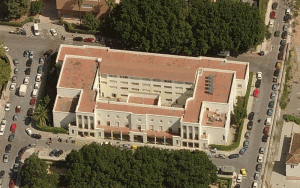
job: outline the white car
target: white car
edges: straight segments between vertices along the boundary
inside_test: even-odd
[[[274,20],[272,18],[269,23],[269,27],[272,28],[274,27]]]
[[[8,50],[10,49],[6,46],[2,44],[1,46],[3,47],[6,52],[10,51]]]
[[[1,137],[4,133],[5,128],[3,127],[1,127],[0,130],[0,135]]]
[[[287,14],[291,14],[291,9],[289,8],[287,8],[285,13]]]
[[[54,36],[58,35],[57,34],[56,30],[54,29],[50,29],[51,34]]]
[[[257,188],[258,186],[258,181],[254,181],[252,185],[252,188]]]
[[[16,88],[16,83],[12,83],[10,87],[10,90],[15,90]]]
[[[24,82],[23,83],[27,85],[28,83],[29,85],[29,77],[25,77],[24,80]]]
[[[40,87],[40,83],[38,82],[37,81],[34,85],[34,89],[38,89]]]
[[[37,74],[36,78],[36,82],[40,82],[41,80],[41,74]]]
[[[258,80],[262,80],[262,72],[258,72],[257,74],[257,78]]]
[[[26,128],[25,130],[28,135],[30,136],[32,134],[32,130],[30,128]]]
[[[257,160],[258,163],[262,163],[263,161],[263,157],[264,155],[263,154],[259,154]]]
[[[3,117],[3,120],[1,122],[1,128],[5,128],[7,123],[7,119],[6,121]]]
[[[237,179],[237,183],[241,183],[242,181],[242,174],[238,174]]]
[[[5,106],[5,111],[9,111],[10,109],[10,103],[8,102]]]

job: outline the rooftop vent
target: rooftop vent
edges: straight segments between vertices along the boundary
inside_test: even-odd
[[[102,58],[98,58],[97,60],[99,64],[100,63],[102,62]]]
[[[214,90],[214,76],[210,75],[209,75],[206,80],[207,84],[206,85],[206,90],[205,91],[210,94],[212,95]]]

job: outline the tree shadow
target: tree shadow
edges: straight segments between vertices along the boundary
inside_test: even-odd
[[[289,151],[290,141],[291,141],[290,137],[285,136],[283,141],[282,150],[281,154],[280,161],[275,161],[274,168],[273,166],[273,171],[278,173],[284,176],[285,176],[286,172],[286,167],[285,162],[286,164],[286,158]]]

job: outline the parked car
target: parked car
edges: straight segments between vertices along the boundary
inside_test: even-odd
[[[34,89],[39,89],[40,85],[39,81],[38,83],[37,81],[34,85]]]
[[[263,154],[259,154],[257,160],[258,163],[262,163],[263,161],[264,154],[263,156]]]
[[[250,130],[252,130],[253,125],[253,121],[249,121],[247,125],[247,129]]]
[[[37,73],[40,74],[43,72],[43,66],[41,64],[39,67],[38,65]]]
[[[40,82],[41,80],[41,74],[37,74],[36,79],[35,78],[36,82]]]
[[[31,136],[32,138],[41,139],[41,135],[39,134],[32,134]]]
[[[17,121],[18,117],[19,116],[15,114],[13,117],[13,121]]]
[[[282,35],[280,36],[284,39],[286,39],[287,35],[287,31],[283,31]]]
[[[15,163],[17,164],[14,164],[14,168],[13,168],[15,173],[17,173],[19,170],[19,163]]]
[[[277,82],[277,77],[274,76],[273,78],[273,82]]]
[[[19,63],[18,59],[14,59],[13,62],[14,65],[17,66],[19,65]]]
[[[0,177],[3,177],[5,175],[5,171],[3,170],[1,170],[0,173]]]
[[[281,52],[278,54],[278,60],[283,60],[284,54],[285,53]]]
[[[274,35],[275,37],[279,37],[280,35],[280,31],[278,30],[276,31],[275,31]]]
[[[55,155],[57,157],[58,157],[63,154],[63,150],[60,150],[56,152]]]
[[[287,31],[288,29],[288,24],[284,24],[283,29],[283,31]]]
[[[270,97],[271,99],[275,99],[276,95],[276,93],[275,92],[271,92]]]
[[[277,84],[273,84],[272,86],[272,90],[276,91],[278,89],[278,85]]]
[[[26,117],[25,120],[25,125],[29,125],[30,124],[32,119],[30,118],[32,117]]]
[[[29,116],[33,116],[34,112],[34,109],[33,108],[29,108],[27,112],[28,117]]]
[[[279,52],[284,52],[285,48],[285,46],[280,46],[279,48]]]
[[[274,71],[274,76],[278,77],[277,76],[279,75],[280,71],[281,70],[277,69]]]
[[[2,127],[5,128],[6,127],[7,121],[4,117],[1,122],[1,129]]]
[[[245,134],[245,138],[248,139],[250,138],[250,132],[246,132]]]
[[[19,156],[22,156],[28,148],[26,147],[28,146],[25,146],[21,148],[18,153]]]
[[[260,147],[259,152],[260,154],[264,154],[265,148],[264,147]]]
[[[10,90],[12,91],[16,89],[16,83],[12,83],[10,86]]]
[[[31,67],[33,59],[32,61],[32,59],[28,59],[26,62],[26,66],[29,67]]]
[[[261,82],[261,80],[257,80],[255,84],[255,86],[256,88],[260,88]]]
[[[290,23],[288,22],[292,19],[292,15],[288,14],[286,14],[283,19],[285,21],[283,22]]]
[[[262,168],[262,164],[257,164],[256,167],[256,171],[260,172]]]
[[[42,57],[40,58],[39,59],[39,64],[44,64],[45,60],[45,59],[46,58]]]
[[[24,84],[29,84],[29,77],[25,77],[23,83]]]
[[[245,178],[247,176],[247,172],[245,168],[242,168],[240,171],[240,172]]]
[[[239,156],[239,154],[232,154],[227,157],[230,159],[238,158]]]
[[[5,149],[5,153],[10,153],[11,152],[11,148],[12,146],[13,145],[9,144],[7,145],[6,145]]]
[[[30,51],[29,56],[29,58],[33,59],[34,55],[34,51]]]
[[[14,133],[11,133],[8,138],[8,141],[11,142],[13,141],[15,136]]]
[[[269,102],[268,106],[271,108],[273,108],[275,103],[276,102],[272,100],[272,101]]]
[[[248,148],[250,142],[248,141],[250,140],[245,140],[243,144],[243,147]]]
[[[16,83],[17,77],[18,76],[13,76],[12,79],[12,83]]]
[[[247,150],[246,146],[245,148],[244,146],[239,152],[239,154],[244,155],[244,154]]]
[[[19,72],[19,68],[18,67],[14,69],[14,74],[18,74]]]
[[[3,162],[6,163],[8,162],[9,156],[7,153],[5,154],[4,154],[3,158]]]
[[[260,175],[260,172],[255,172],[254,177],[255,180],[258,180]]]
[[[265,52],[264,51],[260,51],[258,54],[258,55],[263,56],[265,55]]]
[[[57,36],[57,33],[55,29],[50,29],[50,33],[54,36]]]
[[[287,14],[291,14],[291,9],[289,8],[287,8],[285,12]]]
[[[248,120],[251,120],[251,122],[254,118],[255,113],[254,112],[250,112],[252,113],[249,113],[248,118]]]
[[[24,57],[28,58],[29,54],[29,50],[25,50],[23,54],[23,58]]]
[[[5,111],[9,111],[10,109],[11,104],[8,102],[7,103],[5,106]]]
[[[267,142],[269,136],[266,134],[264,134],[262,138],[263,143],[264,142]]]
[[[273,109],[268,109],[267,111],[267,115],[270,116],[272,116],[273,112]]]
[[[93,38],[86,38],[85,37],[84,42],[94,42],[95,39]]]
[[[278,5],[277,1],[276,3],[275,1],[272,5],[272,9],[275,10],[277,9]]]
[[[49,154],[49,156],[53,157],[53,155],[54,157],[57,151],[55,148],[54,150],[52,150]]]
[[[47,50],[44,54],[44,56],[50,56],[54,51],[51,49]]]
[[[276,19],[276,12],[274,11],[273,10],[270,14],[270,19]]]
[[[30,128],[26,128],[25,130],[28,135],[30,136],[32,134],[32,130]]]
[[[27,149],[36,147],[36,144],[34,143],[30,144],[27,146]]]
[[[281,45],[285,46],[286,44],[286,39],[282,39],[284,40],[281,40],[280,45]]]
[[[15,186],[15,180],[14,179],[10,179],[9,186],[10,188],[14,188]]]
[[[81,37],[75,37],[74,36],[73,41],[83,41],[83,38]]]
[[[15,131],[16,133],[17,124],[15,123],[14,122],[11,126],[10,131],[14,133]]]
[[[15,111],[16,113],[20,113],[21,111],[21,106],[16,106]]]
[[[36,98],[32,98],[30,101],[30,105],[34,106],[36,103]]]
[[[264,135],[265,134],[268,134],[269,132],[269,127],[265,127],[263,130]]]
[[[31,68],[26,68],[25,73],[25,75],[30,75],[31,71]]]
[[[242,174],[238,174],[236,182],[239,183],[243,182],[242,181]]]
[[[257,74],[257,78],[258,80],[262,80],[262,72],[258,72]]]
[[[269,22],[269,27],[272,28],[274,27],[274,20],[271,19]]]

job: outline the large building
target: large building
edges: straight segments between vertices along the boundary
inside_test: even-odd
[[[289,149],[289,153],[287,154],[286,163],[286,176],[287,180],[300,180],[300,133],[294,133],[291,139],[290,147]]]
[[[249,77],[249,64],[245,62],[230,61],[225,59],[204,57],[190,57],[118,50],[95,46],[85,46],[60,45],[56,62],[62,64],[60,75],[57,86],[57,95],[53,112],[54,126],[69,128],[69,135],[92,137],[96,139],[111,138],[147,143],[166,144],[176,146],[198,148],[207,148],[209,144],[227,144],[228,134],[230,126],[230,119],[236,97],[245,95]]]

